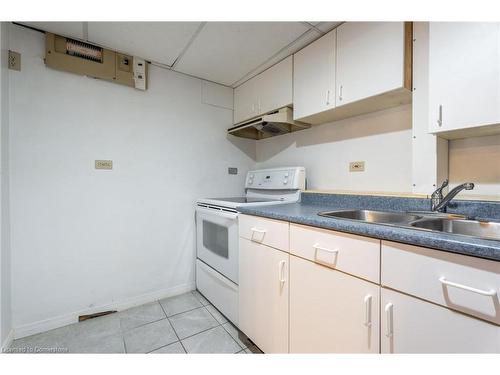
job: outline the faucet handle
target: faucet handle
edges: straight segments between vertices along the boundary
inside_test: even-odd
[[[432,197],[437,197],[441,198],[443,197],[442,192],[443,189],[448,186],[449,180],[447,179],[445,180],[444,180],[440,187],[435,190],[432,194]]]
[[[438,189],[441,190],[448,186],[449,182],[449,180],[447,179],[445,179],[442,184],[440,188]]]

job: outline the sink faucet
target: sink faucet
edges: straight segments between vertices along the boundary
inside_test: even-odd
[[[457,194],[463,190],[471,190],[474,188],[474,184],[470,182],[464,183],[455,187],[443,198],[442,190],[447,186],[449,181],[445,180],[440,187],[433,192],[431,196],[431,210],[439,212],[445,212],[447,207],[450,202]]]

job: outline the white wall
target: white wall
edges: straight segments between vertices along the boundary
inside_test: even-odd
[[[202,104],[202,80],[151,66],[149,91],[141,92],[127,87],[49,69],[44,66],[44,35],[12,25],[10,47],[22,54],[22,71],[10,73],[11,200],[12,232],[13,317],[17,336],[67,323],[80,312],[110,304],[127,304],[192,288],[194,280],[194,203],[198,197],[242,194],[246,170],[254,166],[255,145],[252,141],[227,139],[225,129],[231,125],[232,110],[213,105],[214,100],[228,98],[217,91],[203,97],[213,104]],[[93,168],[94,159],[113,159],[113,171],[98,171]],[[226,172],[229,166],[239,167],[239,176],[230,176]]]
[[[411,132],[411,105],[407,105],[317,126],[298,132],[257,142],[257,153],[258,167],[270,167],[286,165],[302,165],[307,168],[308,189],[327,190],[375,191],[396,192],[411,192],[411,159],[412,155]],[[350,161],[365,161],[365,172],[349,172]]]
[[[11,305],[11,267],[10,244],[9,211],[9,180],[8,157],[9,93],[9,79],[7,66],[8,56],[8,25],[2,21],[0,24],[0,59],[1,63],[0,82],[0,180],[0,348],[8,344],[7,339],[11,331],[12,326]]]
[[[466,182],[475,182],[475,189],[471,191],[464,191],[459,195],[463,197],[480,195],[489,197],[500,198],[500,135],[488,136],[454,140],[449,141],[449,175],[450,185],[452,186]]]

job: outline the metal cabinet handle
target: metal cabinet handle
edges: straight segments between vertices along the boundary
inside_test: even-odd
[[[286,262],[287,261],[283,260],[279,262],[279,273],[278,271],[279,277],[279,281],[281,286],[283,286],[286,280],[285,279],[284,271]]]
[[[468,291],[479,294],[485,296],[494,296],[498,293],[496,291],[492,289],[488,291],[478,289],[461,284],[446,280],[445,276],[438,279],[442,284],[460,289]]]
[[[372,324],[372,319],[371,315],[372,307],[372,296],[370,295],[366,295],[364,299],[365,309],[365,319],[364,324],[366,327],[370,327]]]
[[[326,97],[326,105],[329,105],[330,103],[330,90],[327,90]]]
[[[442,125],[442,105],[439,105],[438,118],[437,122],[439,127],[443,126]]]
[[[343,93],[343,85],[340,85],[339,88],[339,101],[342,101]]]
[[[386,319],[386,331],[385,335],[388,337],[392,337],[393,335],[393,305],[392,303],[388,303],[385,307]]]

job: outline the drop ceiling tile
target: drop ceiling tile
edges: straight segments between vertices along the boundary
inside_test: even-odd
[[[201,22],[89,22],[88,27],[88,37],[89,41],[123,52],[168,65],[172,65],[194,34],[199,26]]]
[[[84,39],[83,22],[21,22],[21,24],[27,25],[36,28],[53,33],[61,35],[75,38],[80,39]]]
[[[239,80],[233,83],[233,87],[236,87],[244,82],[279,62],[285,58],[293,54],[322,36],[314,30],[310,30],[304,34],[274,56],[254,70],[250,72]]]
[[[232,84],[257,67],[308,30],[307,26],[299,22],[208,22],[176,66],[176,70],[227,85]]]

